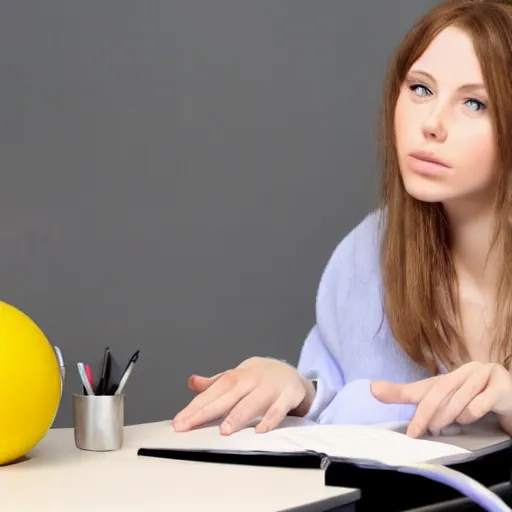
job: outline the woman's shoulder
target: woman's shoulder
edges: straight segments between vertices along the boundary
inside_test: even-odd
[[[325,343],[344,372],[344,376],[347,381],[372,375],[382,375],[382,368],[391,366],[407,377],[417,375],[418,369],[405,354],[397,343],[389,327],[383,301],[383,288],[380,265],[380,243],[383,224],[383,214],[380,209],[369,214],[358,224],[339,242],[325,268],[318,290],[316,312],[319,328]]]
[[[344,236],[338,244],[334,252],[335,257],[339,253],[354,252],[354,250],[363,252],[363,254],[358,254],[358,256],[364,257],[364,254],[371,254],[379,253],[380,242],[384,216],[382,210],[378,209],[368,214],[354,227]]]
[[[380,245],[383,222],[383,211],[379,209],[368,214],[338,242],[327,263],[322,278],[323,283],[339,286],[359,283],[368,285],[368,280],[375,279],[380,279]]]

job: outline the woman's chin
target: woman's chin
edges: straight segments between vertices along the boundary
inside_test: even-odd
[[[415,179],[404,181],[404,186],[407,193],[412,197],[419,201],[433,203],[442,202],[451,198],[452,195],[444,183],[434,182],[428,180]]]

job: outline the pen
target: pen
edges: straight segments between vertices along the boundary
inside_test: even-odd
[[[86,364],[88,365],[85,365],[85,369],[86,375],[92,389],[94,389],[93,379],[92,372],[90,365]]]
[[[107,388],[110,377],[110,364],[111,366],[110,357],[110,350],[108,346],[105,349],[103,363],[99,382],[96,391],[98,395],[104,395]]]
[[[66,370],[64,361],[61,350],[58,346],[54,346],[54,348],[58,362],[62,379],[63,381],[65,378]]]
[[[89,396],[94,396],[94,392],[89,382],[84,365],[84,364],[80,362],[76,364],[78,365],[77,366],[80,378],[82,382],[82,384],[86,391]]]
[[[122,376],[118,387],[114,395],[119,395],[123,393],[122,392],[129,378],[134,366],[137,361],[139,357],[139,350],[137,350],[130,359],[125,371]]]
[[[63,392],[65,380],[66,372],[65,363],[60,349],[58,346],[54,346],[54,348],[58,362],[60,370],[61,380],[61,398]]]

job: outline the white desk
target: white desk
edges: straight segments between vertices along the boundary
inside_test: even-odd
[[[52,429],[26,459],[11,465],[0,467],[1,512],[96,512],[139,511],[143,512],[172,511],[218,511],[304,511],[353,510],[353,505],[360,495],[358,490],[324,486],[322,470],[255,467],[170,460],[137,456],[137,450],[146,440],[170,427],[168,421],[125,427],[123,450],[100,453],[81,451],[75,447],[73,429]]]

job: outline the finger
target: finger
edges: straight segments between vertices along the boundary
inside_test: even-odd
[[[176,431],[183,431],[193,429],[201,425],[225,416],[239,401],[244,396],[240,389],[234,389],[224,393],[210,401],[205,403],[192,414],[185,419],[179,419],[174,423]]]
[[[387,381],[374,381],[371,385],[371,390],[376,399],[383,403],[392,404],[416,404],[420,402],[435,383],[439,377],[437,376],[410,383],[395,383]]]
[[[210,377],[206,377],[193,375],[189,378],[188,382],[188,386],[191,390],[199,393],[205,391],[211,385],[211,381]]]
[[[427,429],[431,436],[437,437],[440,436],[454,436],[462,433],[462,428],[458,423],[452,423],[441,429],[436,429],[429,426]]]
[[[433,384],[431,388],[426,394],[423,399],[419,402],[414,415],[407,429],[407,434],[411,437],[418,437],[424,434],[430,424],[432,418],[437,411],[455,392],[466,380],[466,373],[456,371],[449,374],[444,375]]]
[[[503,402],[502,397],[511,395],[509,391],[510,387],[509,376],[508,372],[504,372],[502,368],[496,365],[492,365],[489,378],[485,389],[471,400],[462,412],[457,418],[457,422],[461,424],[466,424],[471,423],[480,419],[491,412],[495,412],[499,414],[500,402]],[[509,406],[506,410],[510,410]]]
[[[496,389],[488,388],[473,399],[456,419],[457,423],[462,424],[470,424],[482,418],[491,411],[492,405],[496,400],[497,396]]]
[[[462,426],[457,423],[452,422],[452,423],[442,428],[439,434],[443,436],[453,436],[458,435],[462,433]]]
[[[173,424],[176,430],[188,430],[193,425],[197,426],[199,424],[216,419],[228,412],[230,408],[249,392],[253,385],[251,381],[240,379],[231,372],[227,372],[207,389],[198,395],[179,413],[174,417]],[[227,407],[228,409],[222,411],[222,407]],[[217,401],[223,397],[222,401]]]
[[[278,426],[284,419],[291,409],[295,407],[294,403],[286,393],[282,393],[273,403],[264,415],[260,422],[256,425],[255,430],[258,433],[264,433]]]
[[[484,391],[489,381],[492,368],[489,366],[482,366],[479,370],[470,375],[442,406],[441,405],[431,418],[428,425],[429,429],[440,430],[456,421],[461,414],[472,400]]]
[[[249,393],[234,406],[223,421],[220,427],[221,434],[228,435],[233,433],[246,427],[258,416],[267,411],[269,407],[275,399],[275,395],[263,388],[258,387]]]
[[[486,403],[486,407],[489,408],[488,414],[491,412],[495,414],[509,416],[512,411],[512,393],[511,391],[512,381],[509,373],[502,365],[496,364],[493,367],[488,385],[487,386],[490,392],[491,387],[494,392],[494,396],[489,396],[490,403]]]
[[[216,375],[209,377],[202,376],[198,375],[193,375],[189,378],[188,383],[188,387],[192,390],[199,393],[203,392],[207,389],[222,376],[224,372],[223,372]]]
[[[448,374],[437,376],[437,380],[432,387],[419,404],[407,430],[407,435],[414,437],[418,437],[422,435],[430,425],[430,421],[439,408],[455,393],[472,374],[482,368],[482,364],[476,362],[469,363]],[[438,430],[434,428],[433,431]]]

